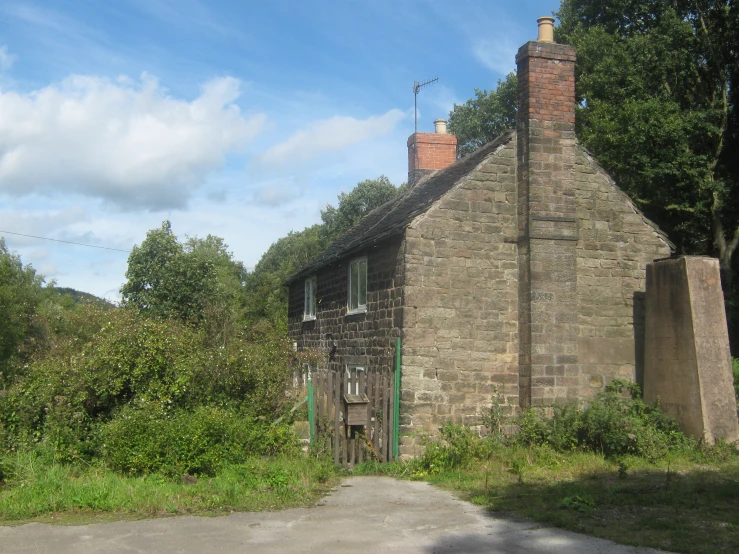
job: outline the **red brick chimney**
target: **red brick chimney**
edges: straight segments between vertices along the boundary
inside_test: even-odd
[[[539,37],[521,46],[516,57],[518,74],[517,163],[518,199],[519,323],[519,400],[521,407],[552,405],[559,401],[576,397],[581,369],[578,351],[577,272],[577,243],[579,234],[576,207],[575,159],[576,147],[574,131],[575,115],[575,50],[570,46],[553,43],[553,17],[539,17]]]
[[[439,119],[434,122],[435,126],[435,133],[415,133],[409,137],[407,142],[408,150],[408,186],[412,186],[425,176],[437,170],[444,169],[456,161],[456,154],[457,138],[453,135],[447,133],[446,120]]]

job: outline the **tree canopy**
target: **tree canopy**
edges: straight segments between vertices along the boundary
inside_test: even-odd
[[[732,291],[734,270],[733,255],[739,245],[739,115],[737,111],[739,68],[739,6],[732,0],[563,0],[558,15],[561,23],[555,30],[556,41],[573,45],[577,51],[576,76],[577,115],[576,132],[580,143],[594,153],[598,160],[651,219],[658,223],[677,245],[679,254],[711,254],[720,258],[725,295]],[[515,125],[515,78],[510,74],[493,92],[475,90],[475,97],[450,112],[450,129],[459,136],[461,156]]]
[[[468,100],[465,104],[459,105],[455,104],[449,116],[449,130],[458,138],[458,154],[463,157],[516,126],[517,101],[517,77],[515,73],[509,73],[504,80],[498,80],[497,88],[491,91],[475,89],[475,98]]]
[[[176,316],[187,322],[202,319],[208,307],[237,301],[246,271],[241,263],[235,262],[222,239],[208,235],[205,239],[189,238],[183,245],[174,234],[169,221],[164,221],[159,229],[150,230],[141,245],[133,248],[128,260],[127,281],[121,289],[123,305],[137,308],[149,315],[159,317]]]
[[[0,376],[7,375],[10,369],[12,360],[19,354],[19,349],[25,338],[32,322],[32,318],[41,299],[41,293],[43,280],[30,265],[23,265],[19,257],[7,249],[4,239],[0,238],[0,323]]]
[[[265,319],[271,322],[281,329],[286,329],[287,321],[287,292],[281,284],[293,273],[324,250],[339,236],[355,225],[372,210],[403,193],[405,186],[395,187],[386,176],[382,175],[376,179],[370,179],[359,182],[349,193],[339,193],[338,198],[338,206],[327,205],[321,212],[322,223],[297,232],[291,232],[271,245],[247,279],[246,306],[247,316],[253,321]]]

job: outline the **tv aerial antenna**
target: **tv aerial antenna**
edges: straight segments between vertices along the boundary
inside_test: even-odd
[[[422,88],[431,85],[439,80],[438,76],[423,82],[414,81],[413,89],[414,95],[414,133],[418,133],[417,126],[417,100],[418,94]]]

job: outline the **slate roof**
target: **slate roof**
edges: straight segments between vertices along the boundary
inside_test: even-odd
[[[450,166],[433,174],[420,182],[405,194],[382,205],[372,211],[356,225],[338,238],[323,252],[291,276],[285,281],[286,285],[314,272],[320,268],[388,238],[402,233],[415,217],[425,212],[430,206],[464,177],[477,167],[486,157],[511,140],[515,131],[509,131],[495,140],[485,145],[466,157],[459,160]]]

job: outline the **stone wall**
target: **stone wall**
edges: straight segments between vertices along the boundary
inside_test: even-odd
[[[579,366],[570,369],[564,374],[568,400],[580,400],[589,398],[601,391],[606,383],[618,377],[641,382],[643,363],[643,321],[642,296],[646,286],[646,267],[652,260],[668,257],[671,252],[670,244],[662,233],[637,210],[631,201],[596,162],[583,149],[578,148],[575,170],[579,240],[577,244],[577,313],[579,330],[578,343]]]
[[[344,368],[346,364],[355,364],[384,371],[391,371],[394,357],[394,338],[400,336],[402,321],[403,241],[401,237],[378,244],[373,248],[323,268],[316,275],[317,284],[316,297],[317,303],[316,320],[303,322],[304,300],[304,279],[292,283],[289,290],[288,333],[291,340],[296,342],[299,350],[310,348],[318,349],[325,354],[321,365],[335,370]],[[351,260],[363,256],[367,257],[368,284],[366,313],[347,314],[348,288],[348,266]]]
[[[416,218],[406,231],[402,397],[401,408],[401,455],[417,454],[415,431],[434,431],[446,420],[475,424],[479,423],[479,414],[490,406],[496,387],[508,407],[518,406],[518,373],[516,219],[515,139],[501,147],[422,215]]]

